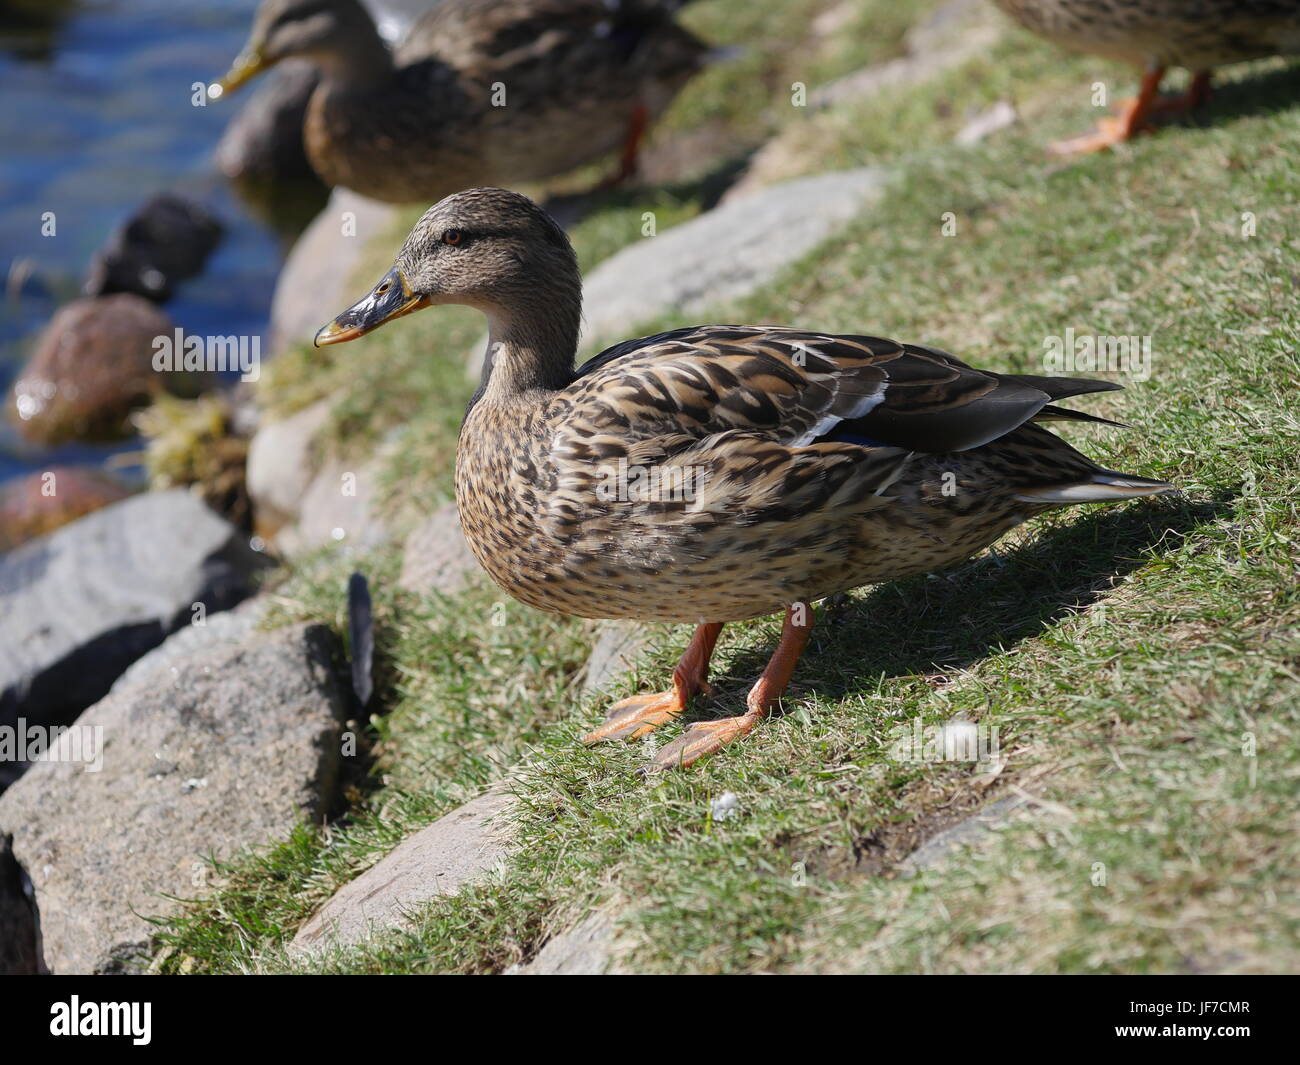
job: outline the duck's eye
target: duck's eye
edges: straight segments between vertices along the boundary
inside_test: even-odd
[[[441,238],[443,243],[450,246],[457,246],[463,241],[463,234],[461,230],[453,228],[445,231]]]
[[[391,287],[391,281],[385,281],[377,287],[376,292],[377,295],[382,295],[387,293]]]

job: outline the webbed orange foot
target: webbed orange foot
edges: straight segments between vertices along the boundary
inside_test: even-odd
[[[695,722],[680,736],[661,749],[650,763],[640,771],[644,774],[658,772],[671,768],[683,768],[706,756],[714,753],[726,745],[749,734],[756,726],[762,715],[751,712],[745,714],[711,721]]]
[[[583,737],[583,743],[590,744],[608,741],[638,738],[682,714],[691,696],[700,692],[711,693],[712,689],[707,680],[709,662],[722,627],[721,623],[702,623],[698,627],[673,674],[673,689],[667,692],[639,695],[622,700],[610,708],[604,724]]]
[[[621,700],[610,708],[604,724],[582,738],[585,744],[638,738],[674,719],[684,711],[686,702],[675,689],[666,692],[640,695]]]
[[[1128,111],[1131,101],[1124,101],[1124,110],[1119,117],[1104,117],[1098,120],[1096,128],[1088,133],[1051,143],[1048,150],[1051,154],[1060,156],[1084,154],[1107,150],[1131,139],[1137,134],[1152,128],[1146,121],[1136,123],[1131,120]]]
[[[762,675],[747,696],[747,711],[741,715],[710,721],[697,722],[659,751],[652,761],[639,771],[645,775],[688,766],[728,744],[749,734],[779,700],[810,637],[812,625],[812,611],[808,603],[797,602],[787,610],[781,638]]]
[[[1151,68],[1144,76],[1137,96],[1120,102],[1117,106],[1117,116],[1100,118],[1095,131],[1051,144],[1048,151],[1055,155],[1071,155],[1105,150],[1127,141],[1139,134],[1152,128],[1149,119],[1159,107],[1159,85],[1164,73],[1164,68]]]

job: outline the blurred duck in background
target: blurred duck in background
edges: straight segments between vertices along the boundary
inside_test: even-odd
[[[299,56],[315,62],[322,74],[308,106],[303,135],[308,159],[323,181],[387,202],[435,201],[463,188],[483,184],[536,182],[561,174],[619,151],[618,167],[605,184],[614,184],[635,173],[639,146],[647,127],[709,58],[709,48],[673,20],[685,0],[444,0],[419,20],[392,53],[359,0],[263,0],[246,45],[212,95],[231,91],[280,61]]]
[[[1066,154],[1103,150],[1149,129],[1153,115],[1184,113],[1205,104],[1209,95],[1211,69],[1227,64],[1277,55],[1300,53],[1300,0],[992,0],[1027,29],[1067,49],[1131,63],[1144,71],[1138,96],[1121,102],[1118,115],[1102,119],[1094,132],[1052,144],[1052,152]],[[1184,67],[1194,75],[1184,95],[1164,99],[1158,89],[1168,66]]]

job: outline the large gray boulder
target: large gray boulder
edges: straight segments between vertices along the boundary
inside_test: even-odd
[[[151,927],[144,915],[166,915],[176,906],[164,896],[191,898],[204,893],[210,872],[207,857],[229,858],[240,850],[285,837],[303,819],[319,820],[334,800],[341,761],[341,733],[348,703],[334,669],[338,640],[322,625],[299,625],[268,633],[256,633],[238,646],[183,659],[165,680],[158,673],[114,692],[83,714],[56,750],[60,759],[40,759],[0,800],[0,846],[8,836],[13,862],[31,878],[44,963],[54,973],[131,972],[147,967]],[[13,886],[0,874],[0,913],[20,913]],[[84,756],[97,735],[99,759],[74,760],[73,737],[80,737]]]
[[[710,310],[745,296],[806,255],[867,206],[881,197],[888,176],[874,167],[818,175],[773,186],[736,202],[726,203],[694,219],[628,246],[600,264],[584,282],[584,311],[587,338],[621,339],[631,325],[670,310],[691,314]]]
[[[135,660],[193,617],[198,603],[209,613],[231,607],[249,593],[251,575],[265,560],[248,546],[244,536],[184,489],[138,495],[105,508],[0,557],[0,725],[13,725],[20,716],[30,724],[66,723],[107,692],[115,679]]]
[[[187,665],[186,660],[202,653],[212,654],[239,645],[252,636],[265,619],[269,604],[268,597],[249,598],[232,609],[206,617],[202,622],[184,625],[159,645],[132,664],[113,684],[111,691],[117,692],[136,684],[162,685],[171,683]]]
[[[387,540],[389,532],[376,507],[382,459],[376,457],[361,463],[330,459],[316,472],[299,502],[296,520],[276,533],[275,546],[286,555],[295,555],[333,543],[340,543],[356,547],[373,547]]]

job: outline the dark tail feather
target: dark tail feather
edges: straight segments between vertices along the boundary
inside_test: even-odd
[[[1036,422],[1047,421],[1073,421],[1086,422],[1124,428],[1131,428],[1128,424],[1064,408],[1049,405],[1044,407],[1031,419]]]
[[[1037,389],[1047,394],[1051,400],[1059,400],[1079,395],[1123,389],[1122,385],[1112,382],[1093,379],[1065,377],[1055,377],[1021,374],[998,374],[999,378],[1018,382]]]

